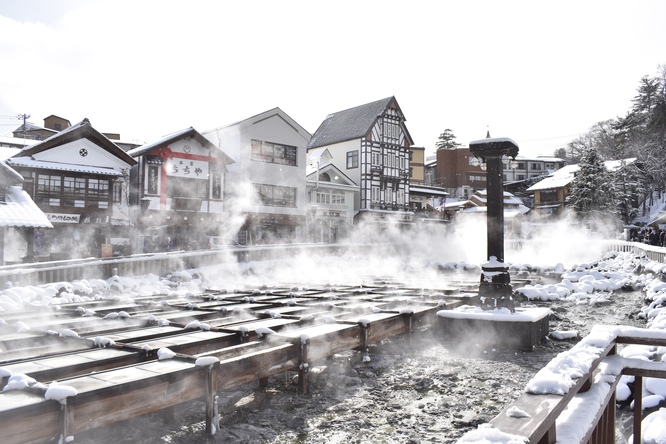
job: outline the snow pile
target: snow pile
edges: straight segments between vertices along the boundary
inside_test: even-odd
[[[176,355],[177,354],[168,348],[164,347],[159,349],[158,350],[157,354],[158,356],[158,360],[162,360],[171,359],[175,357]]]
[[[50,400],[55,400],[61,403],[66,404],[66,397],[77,396],[77,390],[73,387],[65,385],[61,385],[56,382],[58,381],[53,381],[49,386],[44,395],[45,399]]]
[[[523,436],[513,435],[505,433],[487,424],[482,424],[475,430],[468,432],[458,440],[458,443],[481,444],[523,444],[528,442],[528,438]]]

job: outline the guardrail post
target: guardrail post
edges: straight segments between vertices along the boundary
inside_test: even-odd
[[[640,444],[642,440],[641,433],[642,411],[642,400],[643,380],[642,376],[636,375],[634,383],[634,392],[636,395],[634,396],[633,439],[633,444]]]
[[[65,398],[60,404],[59,420],[60,432],[60,438],[57,442],[68,442],[71,440],[73,427],[73,413],[71,409],[67,403]]]
[[[219,425],[218,406],[218,399],[215,374],[214,366],[219,368],[219,362],[215,366],[211,365],[207,366],[205,375],[206,391],[206,432],[210,435],[215,435]]]
[[[308,383],[307,379],[309,371],[308,355],[309,343],[309,338],[301,338],[300,361],[298,372],[298,395],[306,394],[308,391]]]

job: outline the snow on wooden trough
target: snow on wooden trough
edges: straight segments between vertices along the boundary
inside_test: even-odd
[[[539,345],[549,334],[549,324],[550,310],[545,308],[517,308],[512,312],[506,308],[484,310],[478,307],[465,305],[452,310],[438,310],[437,315],[442,321],[438,327],[442,338],[447,342],[455,342],[462,346],[477,345],[481,348],[488,347],[494,347],[503,349],[530,350]]]
[[[365,287],[315,288],[298,290],[283,288],[240,290],[230,293],[209,291],[201,294],[136,296],[131,300],[101,299],[61,304],[58,312],[46,306],[30,311],[7,313],[0,325],[0,393],[0,428],[3,432],[3,443],[41,442],[51,440],[67,441],[86,431],[193,400],[205,400],[206,432],[214,435],[218,426],[217,391],[256,381],[266,385],[270,376],[289,371],[298,373],[299,393],[308,392],[308,373],[311,363],[342,351],[358,349],[368,358],[368,346],[389,337],[413,333],[417,327],[441,322],[435,314],[443,308],[454,309],[469,300],[469,292],[456,292],[452,289],[428,291],[379,285]]]

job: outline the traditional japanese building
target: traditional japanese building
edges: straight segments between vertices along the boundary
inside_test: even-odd
[[[394,96],[331,114],[326,117],[314,134],[308,146],[308,150],[324,147],[328,149],[336,166],[359,187],[358,201],[354,205],[357,219],[381,220],[392,217],[399,221],[410,223],[413,215],[409,210],[410,195],[410,146],[414,144],[405,124],[406,120]]]
[[[128,202],[126,196],[126,183],[130,167],[136,163],[133,159],[106,137],[92,127],[88,118],[22,150],[7,160],[8,164],[24,178],[23,188],[45,214],[53,226],[53,230],[34,230],[35,256],[54,259],[92,256],[97,257],[110,255],[112,239],[125,236],[130,222]]]
[[[208,248],[208,236],[218,236],[223,227],[224,211],[225,177],[227,166],[234,161],[218,147],[193,128],[189,127],[155,142],[127,151],[138,163],[132,168],[130,176],[131,190],[130,198],[133,205],[141,209],[136,218],[136,225],[140,232],[138,248],[144,252]]]
[[[305,129],[279,108],[274,108],[236,123],[204,132],[206,138],[229,154],[235,163],[229,166],[227,181],[228,218],[237,221],[234,232],[241,244],[248,245],[277,242],[299,242],[305,239],[306,211],[307,203],[305,182],[306,168],[306,148],[311,136]]]

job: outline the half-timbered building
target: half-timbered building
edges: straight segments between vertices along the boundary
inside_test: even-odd
[[[230,157],[193,128],[189,127],[149,144],[127,151],[139,163],[131,169],[131,201],[141,209],[136,225],[141,230],[138,248],[143,252],[208,248],[208,236],[218,236],[223,225],[225,176],[228,164],[234,163]]]
[[[23,188],[45,214],[54,227],[52,230],[35,230],[35,255],[51,258],[62,258],[92,256],[97,257],[111,254],[110,246],[112,238],[125,235],[127,227],[130,223],[128,202],[125,197],[126,181],[130,167],[137,162],[101,133],[94,129],[88,119],[84,120],[22,150],[7,160],[8,164],[24,178]]]
[[[405,118],[394,96],[331,114],[326,117],[314,134],[308,146],[308,150],[326,147],[332,155],[334,164],[359,187],[358,200],[355,204],[356,218],[384,219],[392,216],[403,222],[410,222],[413,214],[409,210],[410,146],[414,144],[405,124]]]

